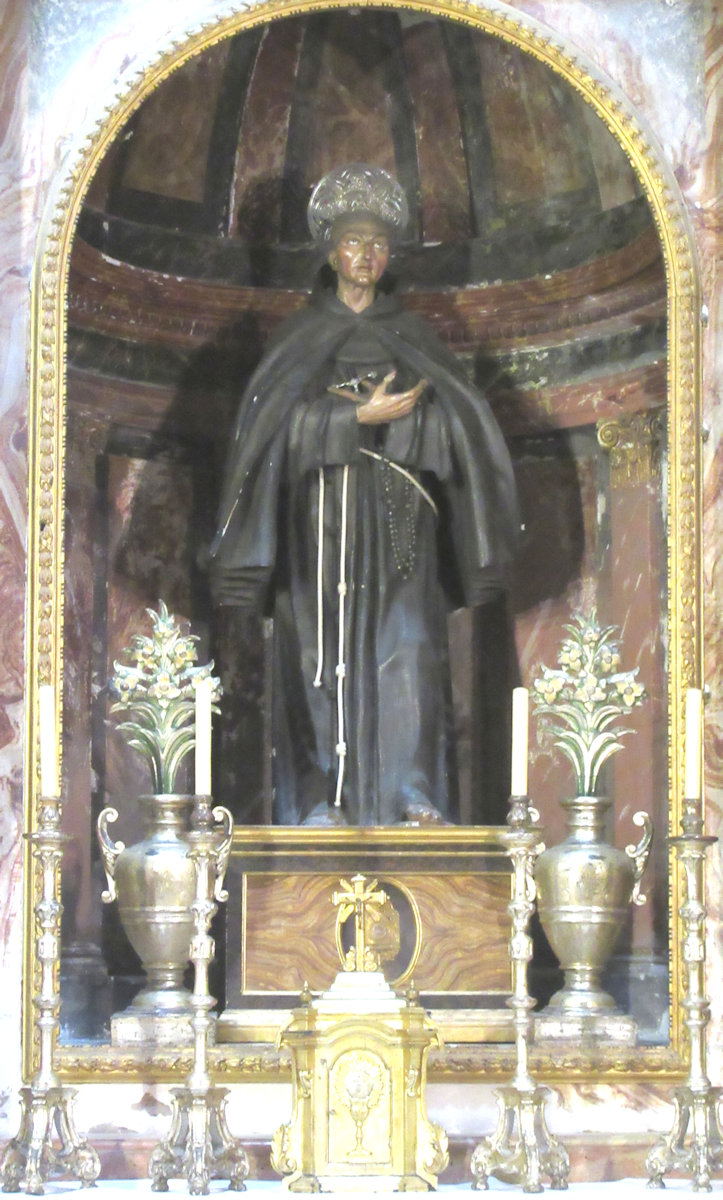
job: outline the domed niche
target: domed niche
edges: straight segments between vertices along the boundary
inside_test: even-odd
[[[281,19],[240,32],[190,59],[150,93],[118,136],[95,174],[81,213],[71,256],[68,327],[67,513],[65,607],[65,756],[69,795],[94,798],[77,811],[89,847],[90,813],[105,795],[148,790],[139,765],[107,730],[91,698],[102,689],[114,659],[159,597],[203,634],[201,655],[217,659],[226,693],[215,753],[215,795],[244,825],[270,821],[269,622],[212,611],[201,561],[211,533],[228,438],[239,395],[273,329],[306,300],[319,264],[304,218],[310,190],[323,172],[347,160],[371,161],[393,172],[406,189],[412,217],[392,268],[406,307],[423,314],[488,393],[515,460],[524,513],[524,545],[506,604],[450,615],[461,821],[469,825],[503,822],[509,788],[508,707],[511,686],[530,681],[537,663],[554,664],[563,625],[577,605],[597,606],[602,621],[623,626],[629,667],[638,665],[652,699],[635,717],[638,753],[618,756],[608,780],[618,816],[632,794],[654,816],[666,797],[664,458],[666,296],[661,249],[647,201],[622,149],[590,106],[562,77],[520,49],[467,24],[395,9],[323,12]],[[68,939],[78,946],[105,945],[117,994],[95,1008],[101,1018],[131,986],[134,965],[117,928],[100,931],[90,850],[64,881]],[[649,890],[656,898],[621,941],[621,956],[633,956],[660,992],[639,1017],[651,1041],[663,1035],[665,1001],[665,857],[660,853]],[[557,801],[570,789],[565,766],[533,737],[530,788],[552,841],[563,834]],[[599,434],[613,423],[618,449],[613,455]]]

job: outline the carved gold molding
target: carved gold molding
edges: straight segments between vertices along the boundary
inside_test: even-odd
[[[680,1057],[672,1050],[660,1047],[622,1049],[586,1047],[584,1051],[568,1045],[546,1052],[531,1048],[530,1068],[545,1081],[573,1083],[579,1080],[631,1084],[648,1080],[652,1077],[682,1077]],[[177,1080],[190,1072],[192,1061],[191,1051],[140,1051],[135,1054],[109,1047],[82,1049],[75,1047],[62,1051],[59,1062],[61,1078],[76,1082],[119,1082],[138,1081],[159,1083]],[[452,1079],[473,1082],[483,1076],[488,1081],[508,1080],[515,1067],[515,1054],[512,1045],[458,1044],[431,1050],[428,1062],[429,1076],[432,1080]],[[272,1049],[249,1053],[235,1043],[211,1048],[210,1063],[214,1077],[231,1081],[253,1081],[264,1082],[284,1080],[291,1078],[291,1065],[287,1051]]]
[[[597,422],[597,439],[601,447],[609,453],[610,463],[610,481],[613,488],[646,483],[660,478],[662,442],[665,431],[665,412],[659,407],[649,411],[623,414],[619,418]]]
[[[241,31],[274,18],[348,6],[343,0],[273,0],[251,7],[239,4],[238,11],[170,40],[156,60],[125,80],[114,101],[100,114],[96,127],[56,176],[53,204],[39,237],[33,281],[31,364],[27,654],[26,827],[34,829],[37,799],[37,688],[41,682],[53,682],[62,696],[63,558],[62,523],[64,490],[66,297],[69,260],[75,225],[89,183],[110,144],[128,118],[161,82],[196,54]],[[666,265],[669,336],[668,452],[669,712],[670,812],[676,827],[680,815],[682,691],[700,682],[699,491],[699,296],[692,238],[677,185],[659,149],[641,126],[624,95],[579,58],[575,50],[527,16],[512,17],[510,10],[452,0],[408,0],[403,4],[386,0],[388,7],[401,7],[466,23],[516,47],[545,64],[574,87],[608,127],[629,158],[650,205],[660,237]],[[30,858],[25,852],[26,912],[24,994],[24,1063],[29,1074],[33,1062],[31,1004],[36,971],[31,924],[34,882]],[[679,996],[680,963],[676,937],[672,937],[672,996]],[[682,1048],[680,1006],[674,1003],[672,1045]],[[70,1067],[78,1056],[63,1050],[58,1057]],[[357,0],[357,7],[378,7],[378,0]],[[680,887],[673,887],[674,910]]]

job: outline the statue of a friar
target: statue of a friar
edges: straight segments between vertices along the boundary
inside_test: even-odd
[[[519,527],[516,492],[509,454],[488,403],[426,324],[404,310],[385,284],[391,244],[404,233],[408,209],[402,187],[382,168],[352,163],[329,173],[315,187],[307,210],[312,235],[325,252],[331,273],[322,271],[308,306],[287,320],[275,334],[242,399],[230,450],[216,535],[211,548],[212,581],[217,602],[271,612],[274,618],[273,731],[274,822],[376,825],[456,819],[456,793],[447,625],[449,609],[481,604],[500,592],[505,567],[514,556]]]

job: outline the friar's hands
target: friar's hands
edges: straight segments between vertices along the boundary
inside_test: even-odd
[[[391,371],[377,385],[365,380],[362,384],[365,390],[364,398],[360,401],[356,393],[344,388],[330,387],[330,391],[339,396],[356,401],[358,405],[356,414],[358,422],[364,424],[381,424],[408,415],[412,410],[427,384],[427,380],[422,379],[412,388],[403,392],[389,392],[388,388],[393,382],[396,376],[396,371]]]

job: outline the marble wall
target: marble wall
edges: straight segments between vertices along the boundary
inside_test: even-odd
[[[0,433],[0,959],[0,1034],[4,1051],[0,1071],[0,1138],[15,1132],[20,1071],[20,1003],[22,932],[21,843],[23,742],[23,633],[30,283],[45,212],[81,143],[116,95],[137,72],[188,31],[213,18],[247,7],[235,0],[95,0],[91,14],[85,0],[48,0],[30,7],[24,0],[6,0],[0,31]],[[720,277],[721,212],[718,168],[723,22],[715,0],[614,0],[603,5],[593,0],[489,0],[489,6],[552,29],[569,51],[614,81],[673,169],[695,234],[700,262],[702,295],[709,315],[703,338],[704,678],[711,691],[706,710],[706,760],[709,832],[723,832],[723,772],[717,752],[721,746],[720,640],[720,531],[714,510],[720,491],[721,406],[718,402],[723,354]],[[561,1131],[608,1130],[640,1133],[668,1127],[672,1117],[666,1091],[633,1084],[625,1088],[566,1085],[550,1123]],[[124,1127],[139,1137],[158,1137],[165,1131],[168,1111],[163,1090],[135,1085],[85,1087],[78,1103],[78,1124],[97,1138]],[[453,1134],[475,1136],[491,1128],[495,1118],[487,1090],[479,1086],[438,1084],[431,1091],[432,1114]],[[284,1085],[242,1086],[234,1091],[234,1129],[246,1136],[269,1136],[289,1102]],[[718,933],[723,887],[720,852],[715,848],[708,873],[711,930],[709,964],[711,981],[723,976],[723,951]],[[720,1082],[723,1069],[723,990],[714,993],[710,1065],[714,1082]]]

